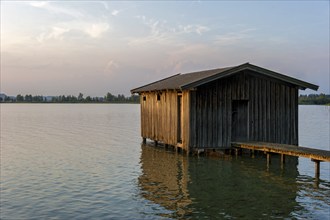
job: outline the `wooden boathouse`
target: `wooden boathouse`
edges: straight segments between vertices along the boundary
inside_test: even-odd
[[[141,118],[141,135],[144,141],[149,139],[179,148],[187,152],[206,149],[222,150],[231,148],[231,143],[248,141],[277,143],[291,145],[298,145],[298,90],[308,88],[316,91],[319,86],[275,72],[249,63],[236,66],[175,75],[131,90],[131,92],[140,94]]]

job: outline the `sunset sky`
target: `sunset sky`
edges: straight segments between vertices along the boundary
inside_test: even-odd
[[[321,86],[318,92],[329,93],[329,1],[233,1],[192,1],[151,2],[147,1],[53,1],[49,2],[39,1],[1,1],[1,92],[10,95],[24,94],[41,95],[77,95],[81,91],[84,95],[103,96],[109,91],[115,94],[130,95],[130,89],[174,74],[213,68],[237,65],[247,62],[304,80]],[[304,93],[316,93],[307,89]]]

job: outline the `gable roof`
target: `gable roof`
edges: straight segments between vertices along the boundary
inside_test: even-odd
[[[299,86],[300,89],[304,89],[308,88],[312,89],[316,91],[318,88],[318,86],[307,82],[266,69],[248,63],[244,63],[244,64],[236,66],[230,67],[207,70],[201,71],[182,74],[177,74],[149,84],[131,90],[131,93],[137,93],[149,91],[174,90],[184,90],[196,87],[213,81],[219,79],[223,78],[228,77],[237,73],[244,70],[251,70],[260,74],[273,78],[295,85]]]

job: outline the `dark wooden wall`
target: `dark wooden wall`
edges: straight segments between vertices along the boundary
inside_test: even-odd
[[[271,78],[261,77],[257,74],[250,71],[245,71],[228,78],[215,81],[199,87],[194,91],[190,91],[190,131],[189,146],[193,148],[229,148],[232,140],[232,130],[236,128],[232,126],[232,104],[234,100],[246,100],[248,104],[248,125],[242,125],[247,127],[247,140],[254,141],[262,141],[298,145],[298,88]]]

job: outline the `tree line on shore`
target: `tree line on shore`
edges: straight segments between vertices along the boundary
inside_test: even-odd
[[[140,100],[139,95],[132,95],[128,97],[126,97],[122,94],[114,95],[109,92],[103,97],[93,97],[89,96],[83,97],[85,96],[81,93],[80,92],[78,96],[70,95],[64,96],[66,95],[54,96],[45,96],[39,95],[33,96],[30,94],[23,95],[19,94],[16,96],[8,96],[2,95],[4,96],[0,97],[0,102],[13,103],[139,103]]]
[[[103,97],[97,97],[85,96],[81,93],[77,96],[72,95],[64,96],[66,95],[54,96],[46,96],[38,95],[34,96],[30,95],[23,95],[19,94],[15,97],[16,96],[7,96],[1,93],[0,102],[13,103],[139,103],[140,99],[139,95],[131,95],[130,97],[126,97],[122,94],[114,95],[109,92]],[[299,95],[299,104],[306,105],[330,105],[330,96],[323,93],[319,94]]]
[[[314,94],[304,95],[300,95],[298,101],[299,99],[299,104],[306,105],[330,105],[330,95],[327,95],[322,93],[320,94]]]

